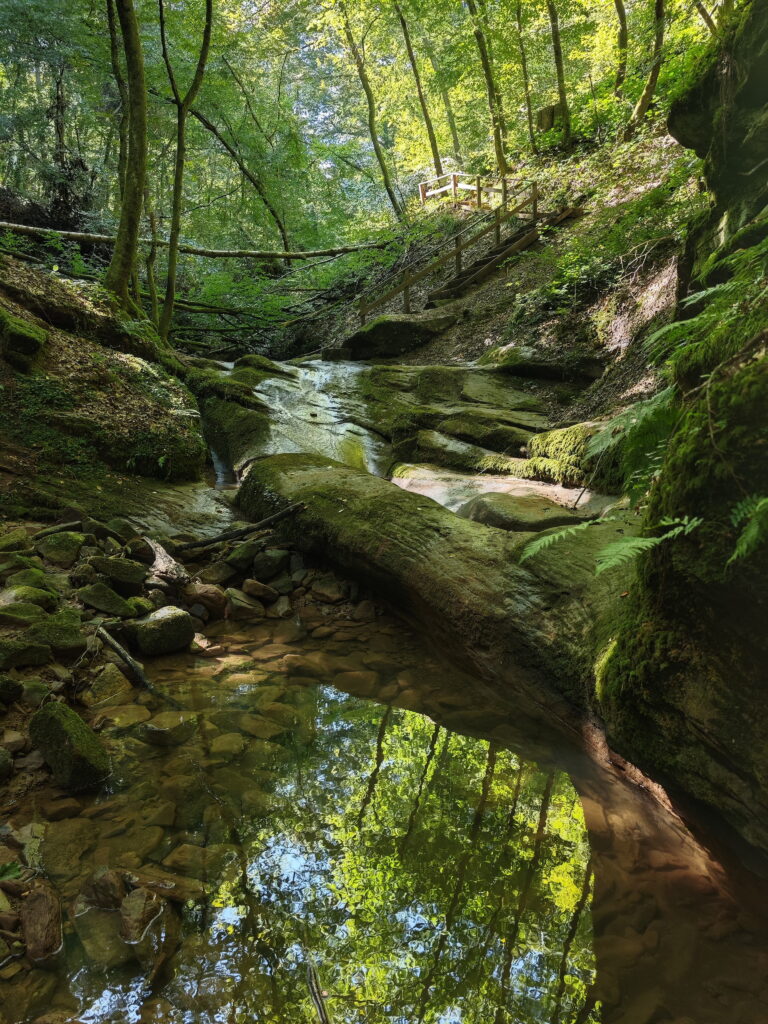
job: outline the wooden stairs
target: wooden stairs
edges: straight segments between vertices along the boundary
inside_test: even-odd
[[[513,255],[533,245],[540,237],[540,226],[555,226],[570,217],[580,215],[581,209],[574,207],[566,207],[552,214],[540,218],[538,222],[532,221],[527,222],[468,266],[461,270],[437,289],[428,294],[425,308],[430,309],[460,297],[492,275],[496,268]]]

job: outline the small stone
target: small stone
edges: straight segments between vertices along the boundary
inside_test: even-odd
[[[32,742],[41,752],[52,771],[57,784],[68,790],[75,792],[99,787],[110,774],[109,757],[98,738],[76,713],[61,703],[51,702],[40,709],[31,719],[29,729]]]
[[[260,581],[269,581],[282,572],[289,566],[291,554],[288,550],[269,548],[255,556],[252,563],[252,575]]]
[[[146,722],[151,717],[150,712],[147,708],[140,705],[107,707],[100,716],[106,728],[121,732]]]
[[[353,621],[370,621],[376,618],[376,607],[373,601],[368,600],[364,600],[357,605],[352,614]]]
[[[15,730],[6,729],[0,741],[0,746],[13,754],[19,753],[26,748],[26,739],[21,733]]]
[[[49,582],[49,578],[45,572],[41,569],[29,568],[18,571],[7,577],[6,582],[7,587],[13,589],[20,587],[28,587],[35,588],[39,590],[46,590],[50,589]]]
[[[63,942],[61,920],[61,907],[59,898],[53,886],[43,881],[37,881],[29,894],[23,901],[19,913],[23,940],[26,946],[26,955],[35,963],[44,963],[61,950]]]
[[[122,875],[116,871],[101,866],[95,870],[85,882],[81,891],[81,895],[90,905],[104,909],[119,909],[126,895],[126,886]]]
[[[120,935],[121,917],[115,910],[107,910],[92,906],[80,897],[74,907],[73,924],[89,960],[103,968],[114,968],[127,963],[133,958],[132,950],[122,939]]]
[[[56,822],[77,817],[80,813],[82,809],[80,802],[73,798],[64,797],[60,798],[45,800],[40,803],[40,809],[42,816],[49,821]]]
[[[0,783],[6,782],[10,778],[13,773],[13,758],[11,754],[7,749],[0,747]]]
[[[210,748],[210,752],[213,757],[231,760],[240,756],[243,752],[245,748],[245,740],[241,733],[228,733],[217,736],[211,743]]]
[[[272,580],[270,586],[281,595],[286,596],[292,593],[296,586],[292,578],[289,574],[282,574]]]
[[[292,603],[289,597],[285,596],[281,596],[273,605],[268,608],[267,615],[270,618],[289,618],[293,611]]]
[[[180,844],[162,861],[163,865],[182,874],[198,878],[208,877],[218,874],[232,848],[222,844],[205,847],[188,844]]]
[[[230,612],[231,618],[237,621],[250,621],[264,617],[265,611],[263,604],[254,598],[250,597],[240,590],[234,588],[230,588],[226,591],[230,604]]]
[[[223,561],[213,563],[205,568],[199,575],[200,582],[204,584],[217,585],[223,585],[229,582],[239,575],[237,569],[233,566]]]
[[[4,675],[0,677],[0,702],[7,705],[17,701],[20,697],[23,690],[23,686],[21,682],[8,676]]]
[[[63,531],[43,538],[37,541],[35,547],[37,552],[48,561],[62,568],[70,568],[77,559],[83,546],[86,542],[86,536],[78,532]]]
[[[251,540],[238,545],[225,557],[225,561],[229,564],[235,566],[238,570],[242,572],[248,569],[257,555],[259,555],[263,546],[263,540]]]
[[[197,723],[197,715],[193,712],[185,712],[167,711],[156,715],[149,721],[144,723],[138,730],[139,737],[146,742],[156,746],[166,747],[181,745],[194,734]]]
[[[257,599],[267,604],[275,602],[280,595],[273,588],[254,579],[247,579],[243,582],[242,591],[247,595]]]
[[[96,583],[75,591],[75,596],[84,604],[104,613],[121,618],[130,618],[133,613],[131,606],[111,588],[103,583]]]
[[[151,545],[144,537],[135,537],[126,544],[125,549],[129,557],[148,566],[153,566],[156,557],[155,552]]]
[[[345,599],[347,595],[346,587],[335,578],[331,576],[327,576],[314,581],[312,584],[312,594],[320,601],[334,604],[339,603]]]
[[[40,679],[27,679],[25,681],[21,700],[23,704],[30,708],[39,708],[50,695],[51,691],[48,685]]]
[[[133,637],[138,648],[145,655],[158,656],[177,652],[190,646],[195,634],[195,629],[191,616],[182,609],[171,606],[166,606],[155,611],[145,618],[134,623],[131,627]]]
[[[220,587],[210,583],[192,582],[183,589],[183,598],[189,605],[200,605],[206,609],[211,619],[216,620],[225,618],[228,610],[228,599],[224,590]]]
[[[121,706],[127,704],[133,697],[133,688],[129,682],[117,666],[113,664],[107,664],[98,674],[89,689],[84,691],[79,695],[82,702],[88,708],[98,708],[110,706]]]

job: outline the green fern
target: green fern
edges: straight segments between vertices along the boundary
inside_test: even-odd
[[[731,522],[736,527],[742,526],[741,532],[737,540],[733,553],[726,564],[730,565],[734,562],[745,558],[754,553],[768,538],[768,497],[751,496],[738,504],[733,510],[731,516]]]
[[[689,534],[702,524],[702,519],[697,517],[686,517],[678,520],[663,519],[659,525],[669,527],[665,533],[657,537],[623,537],[610,543],[600,550],[596,558],[596,565],[595,574],[600,575],[604,572],[622,565],[641,554],[677,537]]]
[[[592,520],[580,523],[574,526],[564,527],[533,539],[526,544],[520,558],[520,562],[524,562],[542,551],[586,529],[595,525],[597,521]],[[598,522],[607,522],[607,518]]]

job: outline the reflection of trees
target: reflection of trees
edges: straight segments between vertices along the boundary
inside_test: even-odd
[[[317,716],[317,730],[306,744],[295,743],[295,761],[277,767],[274,810],[263,820],[251,822],[250,890],[257,909],[228,939],[230,954],[235,948],[263,981],[251,996],[247,975],[241,984],[243,1020],[317,1022],[306,981],[306,956],[311,952],[334,1024],[488,1024],[495,1019],[540,1024],[573,1024],[592,974],[587,840],[571,786],[563,776],[547,774],[486,742],[448,733],[414,713],[382,708],[329,693],[307,712]],[[233,888],[223,901],[249,907]],[[277,958],[277,967],[270,966],[265,947]]]

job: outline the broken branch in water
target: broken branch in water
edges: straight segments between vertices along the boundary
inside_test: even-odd
[[[103,627],[99,626],[96,631],[96,636],[104,643],[113,650],[124,663],[129,670],[130,678],[139,686],[145,689],[160,700],[165,702],[177,710],[183,710],[182,706],[173,698],[156,689],[147,677],[140,663],[133,658]]]

